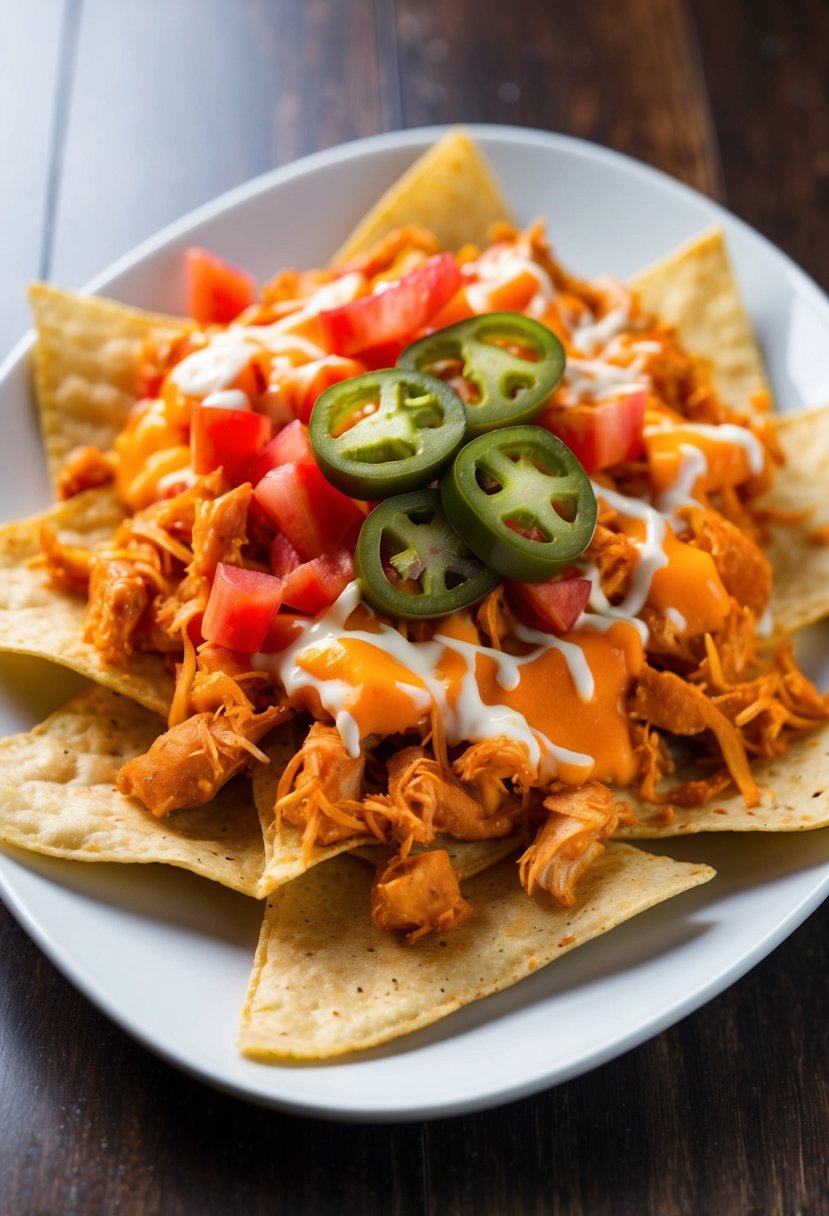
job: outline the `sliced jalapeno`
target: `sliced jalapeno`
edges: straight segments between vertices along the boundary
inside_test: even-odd
[[[559,339],[544,325],[519,313],[499,312],[476,316],[430,334],[407,347],[398,358],[398,366],[439,375],[450,382],[456,380],[462,388],[470,437],[498,428],[532,421],[539,413],[561,378],[565,365],[565,352]]]
[[[364,598],[381,613],[408,618],[430,618],[444,616],[476,602],[485,596],[498,583],[498,574],[479,560],[448,522],[442,509],[440,491],[427,489],[388,498],[374,509],[363,524],[356,547],[355,563]]]
[[[550,433],[536,426],[519,426],[479,436],[463,448],[444,479],[441,492],[445,516],[479,557],[507,578],[522,581],[543,581],[579,556],[592,540],[597,518],[596,499],[587,474],[566,445]]]
[[[437,478],[460,446],[466,431],[465,412],[460,398],[444,381],[415,370],[394,368],[372,372],[335,384],[320,395],[312,410],[309,427],[310,441],[318,464],[329,481],[352,498],[375,499],[425,486]]]

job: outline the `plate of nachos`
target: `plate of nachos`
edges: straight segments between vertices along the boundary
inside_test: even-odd
[[[9,416],[0,609],[7,738],[0,745],[0,882],[9,905],[62,971],[129,1032],[188,1072],[259,1103],[343,1118],[420,1118],[495,1104],[578,1074],[667,1026],[737,978],[807,915],[829,888],[829,704],[823,694],[821,622],[829,610],[829,515],[820,489],[829,457],[828,303],[809,280],[756,234],[699,195],[621,157],[562,137],[485,127],[388,135],[309,158],[238,190],[144,245],[79,295],[45,283],[31,286],[35,339],[7,361],[1,383]]]

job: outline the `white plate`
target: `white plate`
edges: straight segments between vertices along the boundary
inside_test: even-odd
[[[665,843],[662,852],[712,863],[720,872],[712,883],[644,914],[509,990],[461,1011],[434,1027],[353,1059],[314,1066],[263,1066],[238,1057],[234,1044],[237,1013],[245,991],[260,919],[258,904],[174,869],[75,864],[9,852],[0,856],[0,892],[20,921],[63,973],[130,1034],[184,1070],[251,1101],[290,1110],[351,1119],[418,1119],[492,1106],[571,1078],[635,1046],[707,1001],[748,970],[798,925],[829,892],[829,831],[768,837],[724,834]],[[520,220],[546,216],[559,253],[577,272],[628,274],[716,221],[725,225],[737,271],[755,320],[781,408],[829,400],[829,303],[808,278],[765,240],[702,196],[626,158],[571,139],[511,128],[479,127],[474,130]],[[266,276],[282,266],[323,263],[361,214],[435,136],[434,128],[378,137],[316,155],[242,187],[162,233],[96,279],[92,288],[135,304],[175,312],[182,304],[179,250],[195,241]],[[48,496],[20,348],[0,372],[4,435],[0,458],[0,519],[44,506]],[[73,681],[46,665],[8,657],[0,666],[0,729],[26,729],[62,700]]]

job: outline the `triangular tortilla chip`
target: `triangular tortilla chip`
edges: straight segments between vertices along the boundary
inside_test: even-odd
[[[716,229],[688,243],[659,262],[635,275],[631,281],[647,311],[655,313],[665,324],[675,327],[685,349],[710,360],[715,387],[726,404],[743,413],[751,413],[751,397],[768,389],[762,356],[730,265],[722,231]]]
[[[110,490],[90,490],[38,515],[0,527],[0,650],[52,660],[128,697],[161,714],[166,714],[172,697],[172,678],[161,655],[136,653],[119,667],[106,663],[95,646],[83,640],[86,598],[58,588],[50,582],[43,567],[31,563],[41,555],[40,528],[50,526],[66,543],[87,548],[109,537],[123,516],[123,510]]]
[[[638,824],[618,829],[616,835],[620,838],[651,839],[713,831],[789,832],[829,827],[829,724],[825,724],[816,731],[794,741],[784,755],[768,760],[754,760],[751,767],[761,793],[761,804],[753,808],[746,808],[742,795],[737,791],[723,793],[704,806],[689,808],[667,808],[642,801],[635,793],[627,790],[620,791],[620,796],[631,805],[639,818]],[[697,772],[686,775],[700,776]]]
[[[79,695],[32,731],[0,741],[0,841],[18,848],[77,861],[131,863],[164,863],[185,869],[253,897],[257,892],[264,862],[262,839],[248,784],[243,778],[226,786],[210,804],[157,819],[136,800],[122,796],[114,786],[116,772],[125,761],[146,751],[164,725],[159,718],[141,707],[104,689],[96,688]]]
[[[141,352],[147,339],[170,340],[193,328],[193,322],[134,309],[110,300],[81,296],[39,282],[30,287],[29,298],[38,337],[34,355],[36,388],[49,473],[54,483],[69,452],[75,447],[90,444],[107,450],[122,427],[138,393],[138,374]]]
[[[511,221],[510,212],[493,177],[481,154],[466,131],[459,128],[449,132],[418,159],[396,183],[391,186],[350,235],[331,260],[335,264],[344,262],[363,251],[392,230],[409,225],[425,227],[434,233],[442,248],[455,251],[465,244],[485,244],[489,227],[499,220]]]
[[[785,512],[806,513],[807,519],[793,526],[780,525],[773,528],[771,543],[766,549],[774,570],[771,610],[775,624],[784,633],[791,633],[829,615],[829,457],[829,410],[829,406],[802,410],[782,415],[775,422],[775,430],[787,463],[778,474],[772,491],[760,504]],[[823,528],[823,544],[818,541],[816,531]]]
[[[353,858],[340,857],[282,888],[269,898],[251,981],[241,1019],[239,1045],[243,1054],[260,1059],[320,1059],[362,1050],[430,1025],[470,1002],[510,986],[569,951],[665,899],[709,880],[715,871],[704,865],[677,862],[621,845],[611,845],[580,884],[578,905],[568,910],[556,905],[544,892],[530,898],[520,887],[512,860],[471,878],[463,888],[476,913],[468,922],[445,936],[422,938],[413,948],[375,927],[368,912],[372,872]]]

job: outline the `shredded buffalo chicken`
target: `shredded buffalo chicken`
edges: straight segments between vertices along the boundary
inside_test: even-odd
[[[505,250],[533,263],[553,287],[543,320],[563,341],[569,361],[585,360],[574,331],[627,312],[631,330],[611,339],[602,353],[623,377],[636,365],[647,377],[644,412],[658,438],[681,424],[745,426],[764,451],[763,472],[700,483],[673,511],[675,540],[723,591],[715,621],[698,629],[649,600],[634,610],[646,633],[645,660],[621,699],[637,771],[636,792],[671,817],[673,806],[697,806],[735,787],[750,807],[761,798],[752,760],[777,755],[829,715],[829,702],[798,670],[790,644],[766,637],[773,571],[761,548],[769,513],[755,500],[770,484],[782,456],[757,401],[752,419],[739,416],[719,399],[704,361],[682,350],[673,331],[643,313],[631,290],[609,280],[581,281],[558,264],[538,223],[523,233],[499,224],[486,259]],[[167,730],[146,753],[121,768],[117,787],[158,815],[208,802],[233,775],[267,758],[257,744],[294,712],[271,670],[199,636],[218,563],[269,573],[275,528],[253,503],[253,485],[228,481],[221,466],[197,475],[190,465],[189,421],[192,404],[167,376],[177,362],[209,340],[195,333],[169,344],[147,347],[143,391],[111,453],[82,447],[71,454],[60,479],[63,498],[112,482],[129,514],[109,542],[89,551],[44,528],[41,562],[53,584],[88,599],[85,636],[108,664],[125,663],[135,650],[164,654],[176,679]],[[521,849],[517,875],[528,893],[541,888],[565,907],[578,898],[578,884],[630,811],[607,786],[591,780],[580,786],[541,781],[524,745],[502,735],[449,747],[439,713],[409,736],[363,739],[356,756],[347,749],[336,726],[321,711],[277,783],[275,818],[300,830],[306,862],[316,847],[369,838],[395,851],[373,888],[371,910],[376,925],[416,939],[460,925],[471,915],[441,838],[475,841],[510,837]],[[245,324],[271,326],[295,315],[306,317],[292,353],[270,367],[257,355],[239,383],[257,408],[282,425],[286,410],[306,411],[304,366],[320,337],[309,300],[345,273],[361,278],[361,294],[418,266],[438,248],[430,233],[408,227],[393,233],[339,271],[282,271],[244,316]],[[594,471],[600,513],[594,539],[575,570],[614,611],[635,599],[640,556],[631,524],[602,498],[601,489],[658,504],[660,494],[645,427],[642,449],[616,465]],[[521,653],[512,599],[502,583],[481,602],[471,623],[480,644],[496,652]],[[554,392],[541,422],[552,427],[572,405],[565,385]],[[399,622],[403,637],[426,641],[435,634],[432,622]],[[457,257],[468,274],[481,251],[468,246]]]
[[[410,944],[426,934],[445,932],[462,924],[473,914],[472,906],[462,897],[459,881],[446,851],[439,849],[404,858],[395,856],[376,879],[371,892],[371,916],[378,928],[402,932]]]

